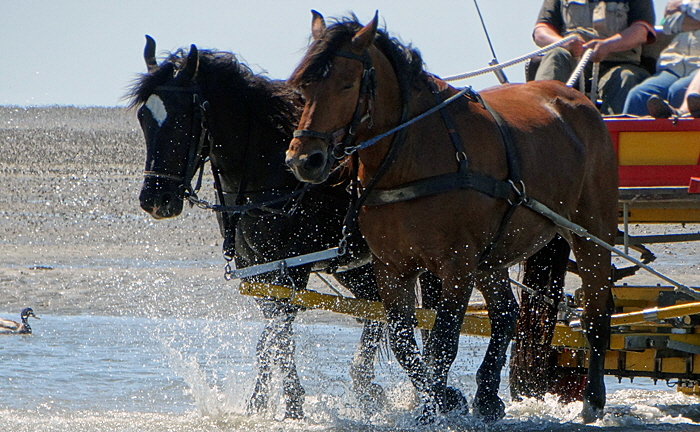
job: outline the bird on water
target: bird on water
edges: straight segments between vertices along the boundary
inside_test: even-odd
[[[0,334],[31,334],[32,330],[27,320],[31,317],[39,319],[34,313],[33,308],[26,308],[21,311],[20,317],[22,321],[18,323],[14,321],[0,318]]]

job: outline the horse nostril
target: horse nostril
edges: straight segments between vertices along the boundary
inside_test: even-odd
[[[309,170],[313,170],[318,169],[324,166],[325,162],[325,158],[323,152],[318,151],[308,155],[305,159],[303,164],[305,169]]]
[[[161,196],[160,205],[163,207],[167,207],[171,202],[173,198],[172,195],[166,193]]]

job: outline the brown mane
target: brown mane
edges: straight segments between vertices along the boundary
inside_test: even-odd
[[[327,75],[330,70],[335,52],[342,46],[350,41],[355,34],[363,27],[354,14],[349,17],[338,19],[326,29],[322,37],[314,41],[310,47],[307,54],[292,74],[288,80],[290,86],[297,88],[309,83],[321,80]],[[411,46],[403,43],[399,39],[390,36],[386,30],[379,28],[374,42],[375,46],[388,58],[397,74],[398,79],[401,84],[427,79],[427,73],[423,70],[424,63],[419,51]]]

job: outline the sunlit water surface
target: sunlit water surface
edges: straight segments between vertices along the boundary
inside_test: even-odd
[[[505,383],[500,393],[507,399],[507,418],[489,427],[475,418],[449,415],[430,426],[417,426],[414,420],[417,408],[410,385],[391,354],[384,354],[377,366],[377,381],[384,386],[388,399],[387,405],[373,411],[366,411],[353,396],[347,371],[361,328],[354,320],[342,319],[319,312],[306,312],[296,327],[298,368],[307,393],[305,407],[306,417],[303,421],[282,420],[284,405],[280,394],[272,395],[273,407],[266,414],[246,415],[245,407],[254,382],[254,347],[263,325],[261,321],[246,319],[224,321],[88,316],[42,316],[40,321],[34,321],[34,336],[0,336],[0,431],[220,431],[237,430],[274,431],[419,431],[630,430],[700,430],[700,408],[695,397],[682,395],[662,384],[654,387],[648,380],[622,381],[608,379],[608,404],[605,417],[593,426],[583,426],[577,418],[581,403],[561,404],[553,397],[516,403],[509,400]],[[485,339],[463,338],[458,359],[452,370],[451,381],[471,398],[475,389],[474,372],[483,354]]]

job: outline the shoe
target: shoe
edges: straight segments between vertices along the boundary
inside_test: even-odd
[[[671,106],[665,101],[656,95],[652,95],[647,101],[647,108],[651,116],[655,118],[668,118],[674,115],[678,116],[679,114],[677,110]],[[700,109],[700,95],[696,95],[698,96],[698,109]]]
[[[686,97],[688,108],[692,117],[696,118],[700,118],[700,94],[694,93],[689,93]]]

